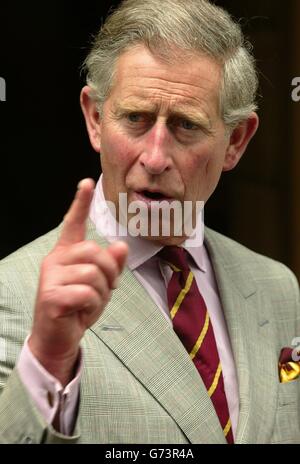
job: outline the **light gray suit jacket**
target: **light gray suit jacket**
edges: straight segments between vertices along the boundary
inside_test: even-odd
[[[226,443],[216,414],[203,383],[187,353],[160,311],[129,269],[124,270],[119,286],[113,293],[112,299],[100,318],[86,333],[82,341],[84,364],[81,386],[79,412],[73,437],[63,436],[47,425],[33,403],[14,367],[25,338],[30,331],[41,260],[53,247],[58,237],[59,227],[5,258],[0,266],[0,442],[5,443],[189,443]],[[236,443],[300,443],[300,379],[280,385],[278,373],[278,361],[281,348],[290,346],[294,337],[300,336],[300,313],[299,288],[296,278],[285,266],[257,254],[213,231],[206,229],[206,245],[213,265],[232,345],[238,375],[240,406]],[[97,234],[93,225],[88,224],[87,238],[106,248],[107,242]]]

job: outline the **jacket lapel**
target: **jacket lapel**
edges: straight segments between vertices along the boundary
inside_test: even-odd
[[[272,325],[272,317],[270,304],[263,292],[255,287],[255,265],[250,266],[241,255],[237,257],[232,243],[211,231],[206,230],[206,244],[214,269],[234,355],[238,378],[240,403],[240,411],[235,443],[265,443],[269,441],[275,419],[278,377],[276,353],[274,346],[274,335]]]
[[[119,286],[113,293],[112,299],[99,319],[90,329],[102,340],[166,410],[178,425],[191,443],[227,443],[215,411],[206,389],[197,371],[184,348],[170,325],[131,271],[125,269],[122,275]],[[107,247],[107,242],[98,235],[94,227],[90,221],[88,228],[88,238],[97,241],[101,247]]]

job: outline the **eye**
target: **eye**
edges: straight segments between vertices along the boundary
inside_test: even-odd
[[[143,121],[143,117],[142,114],[138,113],[130,113],[127,115],[127,119],[131,122],[134,123],[138,123],[142,121]]]
[[[150,114],[143,112],[129,112],[125,115],[125,119],[127,126],[127,127],[131,132],[135,133],[139,133],[148,130],[152,125],[154,121],[154,119],[151,114]]]
[[[183,119],[179,121],[179,126],[184,129],[187,130],[194,130],[198,129],[198,126],[192,122],[188,120],[184,119]]]

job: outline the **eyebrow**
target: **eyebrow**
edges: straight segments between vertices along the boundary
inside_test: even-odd
[[[201,126],[204,130],[211,131],[212,125],[211,120],[196,109],[188,108],[183,105],[178,105],[173,111],[171,110],[169,116],[177,118],[186,119],[192,123]],[[116,103],[114,107],[114,113],[117,118],[124,116],[124,114],[133,113],[135,112],[153,114],[158,113],[158,105],[152,104],[148,102],[140,102],[131,101],[133,102]]]

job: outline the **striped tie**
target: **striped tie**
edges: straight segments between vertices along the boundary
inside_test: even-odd
[[[182,248],[174,246],[168,246],[159,252],[158,256],[162,259],[167,262],[174,272],[168,285],[167,291],[168,303],[174,330],[187,350],[197,369],[207,389],[220,421],[223,431],[228,443],[234,443],[228,406],[224,388],[224,383],[222,371],[213,329],[204,299],[200,293],[194,277],[188,265],[186,251]]]

